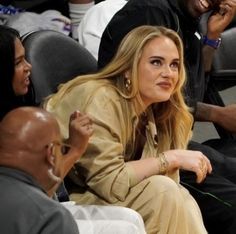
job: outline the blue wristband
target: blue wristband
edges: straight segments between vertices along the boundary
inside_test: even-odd
[[[221,38],[216,39],[218,40],[210,39],[206,36],[203,36],[203,44],[213,47],[215,49],[219,48],[219,47],[221,43]]]

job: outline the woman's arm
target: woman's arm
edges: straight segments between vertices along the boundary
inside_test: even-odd
[[[162,174],[164,173],[160,173],[163,169],[163,160],[166,160],[164,167],[166,167],[166,172],[175,170],[180,169],[191,171],[196,173],[198,183],[202,182],[206,178],[207,173],[211,173],[212,169],[210,162],[207,157],[198,151],[184,150],[171,150],[164,152],[164,156],[163,154],[156,158],[152,157],[153,158],[139,159],[141,160],[127,162],[127,164],[131,166],[135,172],[138,180],[140,182],[146,178],[155,175]],[[165,157],[164,159],[160,157]]]

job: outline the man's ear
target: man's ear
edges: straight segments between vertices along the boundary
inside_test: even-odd
[[[53,144],[51,144],[47,147],[46,154],[46,159],[48,163],[51,167],[54,167],[55,165],[55,157],[53,148]]]

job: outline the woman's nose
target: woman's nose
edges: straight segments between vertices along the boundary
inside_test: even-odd
[[[32,66],[25,58],[25,69],[31,71],[32,67]]]
[[[164,77],[168,77],[171,75],[171,71],[172,72],[170,67],[168,66],[170,65],[164,65],[162,68],[161,76],[162,75]]]

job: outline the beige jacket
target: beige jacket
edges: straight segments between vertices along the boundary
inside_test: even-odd
[[[130,126],[135,129],[138,121],[133,106],[119,95],[117,91],[109,87],[96,88],[96,82],[91,82],[75,87],[72,91],[64,96],[59,105],[52,107],[49,100],[46,107],[47,111],[54,113],[58,121],[62,131],[63,137],[68,138],[68,131],[69,117],[72,112],[77,109],[90,115],[94,122],[94,126],[95,130],[93,135],[90,140],[88,148],[84,155],[80,159],[76,166],[80,182],[77,177],[77,183],[84,187],[88,186],[88,190],[93,190],[98,196],[110,203],[114,203],[119,200],[124,201],[131,188],[137,184],[136,176],[132,168],[125,163],[128,159],[126,154],[131,150],[130,142],[134,141],[134,135],[127,136],[127,126],[128,126],[124,112],[124,105],[128,105],[127,108],[130,112],[131,119]],[[156,129],[152,114],[149,110],[149,123],[146,130],[147,140],[143,153],[142,158],[157,156],[156,150],[158,145],[154,139],[156,133]],[[92,92],[94,96],[85,104],[86,101]],[[176,182],[178,181],[178,176],[174,175]]]
[[[206,233],[199,208],[195,201],[186,189],[179,184],[179,173],[177,170],[172,174],[168,174],[167,176],[157,175],[147,178],[138,183],[136,175],[131,166],[125,162],[131,159],[129,156],[132,152],[131,142],[134,141],[134,133],[129,134],[136,126],[138,121],[133,107],[130,102],[121,97],[116,90],[108,87],[97,87],[96,82],[92,81],[91,82],[75,87],[61,99],[57,106],[51,106],[51,100],[47,103],[46,108],[50,112],[54,113],[59,122],[64,138],[68,137],[68,131],[69,117],[72,112],[77,109],[88,114],[93,118],[95,131],[89,142],[88,149],[76,164],[76,169],[70,173],[75,183],[77,184],[76,189],[70,198],[80,204],[97,204],[108,205],[112,204],[132,208],[141,214],[145,223],[146,230],[148,234],[170,234],[174,233],[179,234],[201,234]],[[149,121],[146,130],[147,140],[143,151],[142,158],[153,157],[157,157],[157,149],[158,145],[154,139],[156,133],[156,129],[152,113],[149,109],[148,114]],[[92,92],[92,98],[88,98]],[[126,116],[128,111],[130,118]]]

